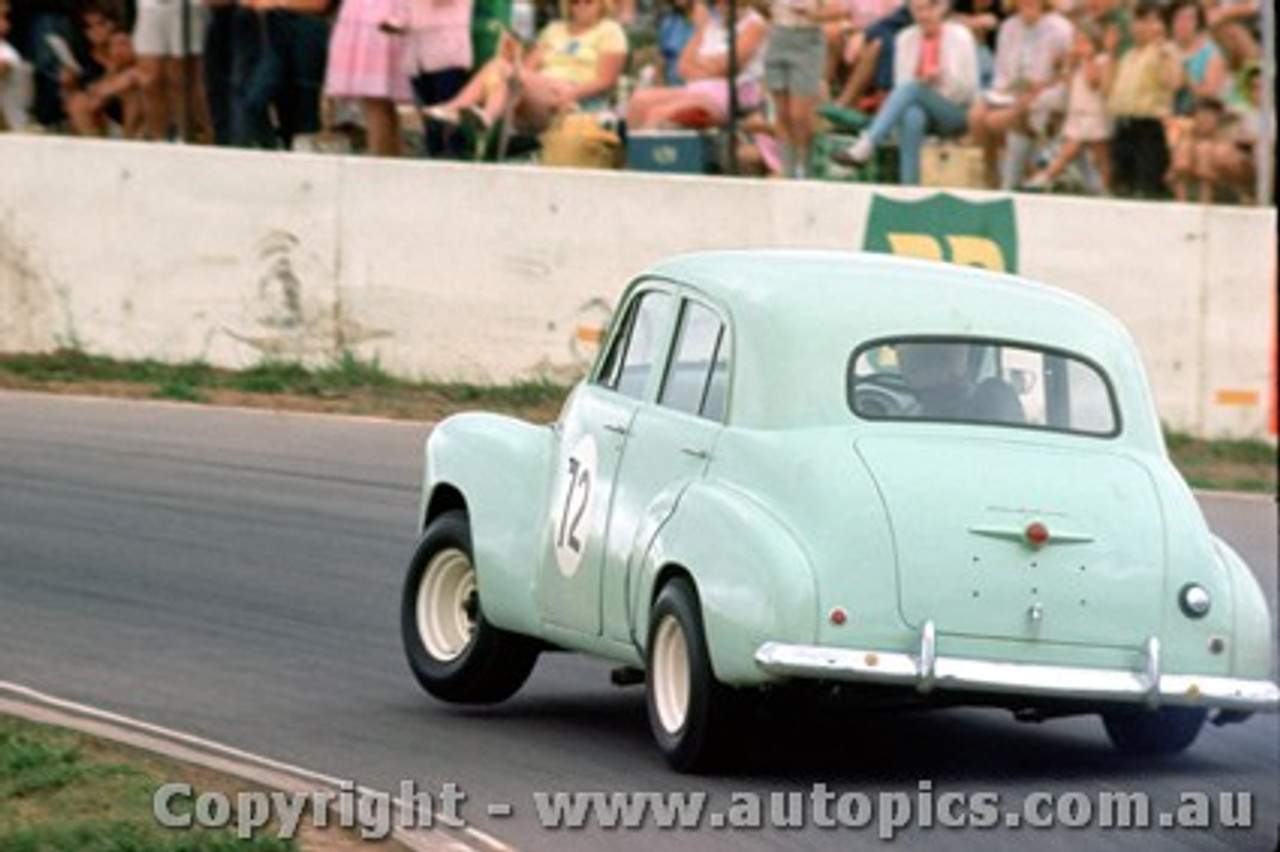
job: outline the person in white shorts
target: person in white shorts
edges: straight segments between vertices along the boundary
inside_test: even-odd
[[[770,5],[771,25],[768,48],[765,58],[765,81],[776,109],[778,138],[783,164],[783,176],[787,178],[803,178],[807,176],[816,120],[816,108],[826,86],[823,77],[826,65],[826,36],[822,25],[843,15],[844,7],[824,0],[772,0]]]
[[[27,111],[32,95],[32,70],[13,46],[6,39],[10,29],[9,10],[6,0],[0,0],[0,131],[24,129],[27,123]]]
[[[173,134],[189,136],[192,128],[184,126],[186,121],[192,121],[200,133],[207,134],[210,124],[207,102],[204,89],[202,59],[207,9],[200,0],[139,0],[133,37],[143,88],[147,134],[152,141],[166,141]],[[184,61],[186,66],[184,91]]]

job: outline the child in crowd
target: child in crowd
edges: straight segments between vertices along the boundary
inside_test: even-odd
[[[1079,163],[1086,192],[1094,196],[1106,193],[1109,164],[1108,142],[1111,132],[1104,88],[1109,68],[1110,56],[1102,49],[1103,31],[1086,22],[1077,27],[1069,56],[1067,72],[1069,78],[1065,121],[1060,135],[1061,141],[1056,157],[1048,165],[1025,182],[1022,188],[1033,190],[1048,190],[1063,172],[1074,163]]]
[[[85,68],[64,68],[62,79],[64,102],[72,131],[78,135],[95,136],[107,135],[112,123],[117,124],[122,138],[140,138],[144,132],[142,80],[131,37],[123,28],[119,10],[109,2],[88,5],[82,13],[81,20],[92,62]]]
[[[1226,123],[1226,113],[1224,105],[1220,99],[1209,96],[1202,96],[1196,101],[1190,124],[1179,136],[1172,154],[1172,163],[1169,178],[1176,200],[1189,201],[1195,189],[1195,198],[1202,203],[1210,203],[1213,198],[1213,160]]]
[[[1133,23],[1134,47],[1113,63],[1107,105],[1113,120],[1113,134],[1111,146],[1111,176],[1113,188],[1118,196],[1157,198],[1165,192],[1165,179],[1170,163],[1164,120],[1171,114],[1175,96],[1184,79],[1182,59],[1177,47],[1165,37],[1166,30],[1161,8],[1154,3],[1143,1],[1135,10]]]

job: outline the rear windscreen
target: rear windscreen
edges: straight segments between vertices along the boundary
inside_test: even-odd
[[[873,420],[924,420],[1046,429],[1100,436],[1112,436],[1119,432],[1120,419],[1109,381],[1097,366],[1079,356],[1025,344],[967,338],[899,338],[879,340],[859,347],[850,358],[847,387],[850,407],[858,417]]]

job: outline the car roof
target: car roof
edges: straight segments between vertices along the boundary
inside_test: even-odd
[[[732,311],[737,322],[764,321],[775,327],[793,318],[810,325],[815,318],[838,317],[844,336],[856,329],[860,336],[896,333],[970,333],[1001,337],[1030,335],[1031,340],[1071,348],[1090,343],[1079,336],[1128,337],[1116,318],[1079,296],[1025,278],[982,269],[877,253],[774,249],[695,252],[677,256],[653,266],[649,273],[690,286]],[[1064,316],[1077,318],[1079,326],[1064,330]]]
[[[1082,297],[1022,277],[970,267],[876,253],[783,249],[745,249],[695,252],[676,256],[653,265],[635,283],[654,278],[672,281],[716,305],[731,318],[735,341],[734,417],[740,422],[765,427],[848,420],[843,389],[848,358],[856,346],[882,337],[963,335],[1019,342],[1074,352],[1097,364],[1112,380],[1132,437],[1134,425],[1150,437],[1154,419],[1141,362],[1127,330],[1113,315]]]

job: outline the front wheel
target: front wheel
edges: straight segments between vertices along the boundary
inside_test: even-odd
[[[1168,707],[1155,710],[1141,710],[1108,714],[1102,717],[1108,735],[1113,745],[1122,752],[1146,755],[1168,755],[1180,753],[1189,747],[1198,736],[1206,717],[1206,711],[1197,708]]]
[[[657,597],[652,612],[647,648],[646,693],[649,722],[656,741],[668,763],[677,771],[690,772],[708,769],[724,755],[728,729],[728,709],[731,699],[730,691],[716,680],[710,662],[698,599],[691,584],[684,577],[667,582]]]
[[[471,704],[496,703],[513,695],[526,681],[536,661],[538,648],[530,639],[495,628],[484,618],[473,560],[469,522],[464,511],[450,511],[431,521],[419,544],[409,568],[402,595],[401,632],[408,663],[416,679],[429,694],[446,701]]]

